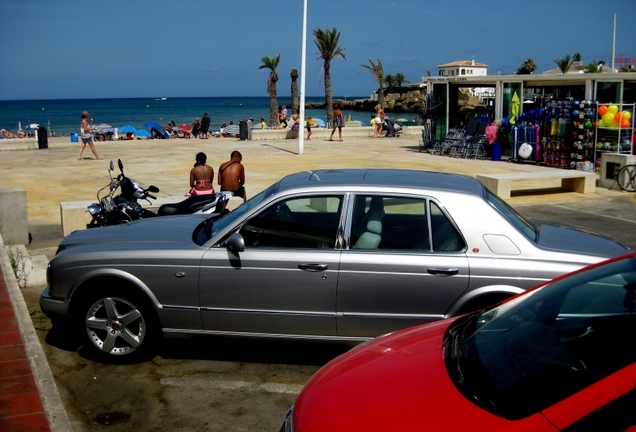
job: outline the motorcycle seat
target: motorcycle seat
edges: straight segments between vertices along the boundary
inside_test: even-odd
[[[211,195],[193,195],[181,202],[164,204],[159,208],[158,213],[159,216],[186,214],[194,213],[198,209],[219,199],[216,193]]]

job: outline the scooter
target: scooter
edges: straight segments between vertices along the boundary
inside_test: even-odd
[[[114,166],[111,160],[108,171],[111,183],[97,191],[97,202],[88,206],[87,210],[92,218],[86,228],[92,228],[124,224],[137,220],[161,216],[202,213],[203,214],[224,213],[224,203],[234,196],[232,192],[222,192],[209,195],[201,195],[191,196],[181,202],[162,205],[156,213],[142,207],[138,200],[144,200],[151,204],[150,199],[157,199],[152,193],[160,192],[158,187],[151,185],[144,189],[132,179],[125,176],[122,161],[118,159],[120,174],[113,178]],[[109,192],[105,196],[100,197],[101,192],[108,188]],[[115,197],[117,189],[121,189],[121,193]]]

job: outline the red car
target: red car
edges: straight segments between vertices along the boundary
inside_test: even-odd
[[[383,336],[355,348],[325,365],[308,382],[289,411],[281,430],[286,432],[347,431],[612,431],[636,430],[636,252],[591,266],[554,280],[493,307],[457,318],[411,328]]]

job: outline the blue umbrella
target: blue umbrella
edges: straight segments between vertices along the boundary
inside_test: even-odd
[[[151,133],[148,131],[144,129],[137,129],[136,134],[137,137],[151,137]]]
[[[318,127],[319,127],[323,128],[327,126],[326,125],[325,121],[319,118],[315,117],[312,119],[317,123]]]
[[[129,125],[125,125],[118,128],[119,132],[124,133],[131,133],[136,134],[137,132],[137,131],[133,126]]]
[[[165,131],[161,125],[155,122],[148,122],[143,125],[143,127],[148,129],[153,130],[160,135],[165,139],[169,139],[170,135]]]

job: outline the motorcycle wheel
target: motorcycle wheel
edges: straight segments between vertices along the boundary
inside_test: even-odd
[[[149,360],[156,355],[156,350],[160,336],[158,319],[154,310],[147,299],[130,289],[106,288],[101,288],[87,296],[82,301],[77,315],[78,323],[84,330],[85,346],[90,349],[102,360],[113,362],[133,362]]]

